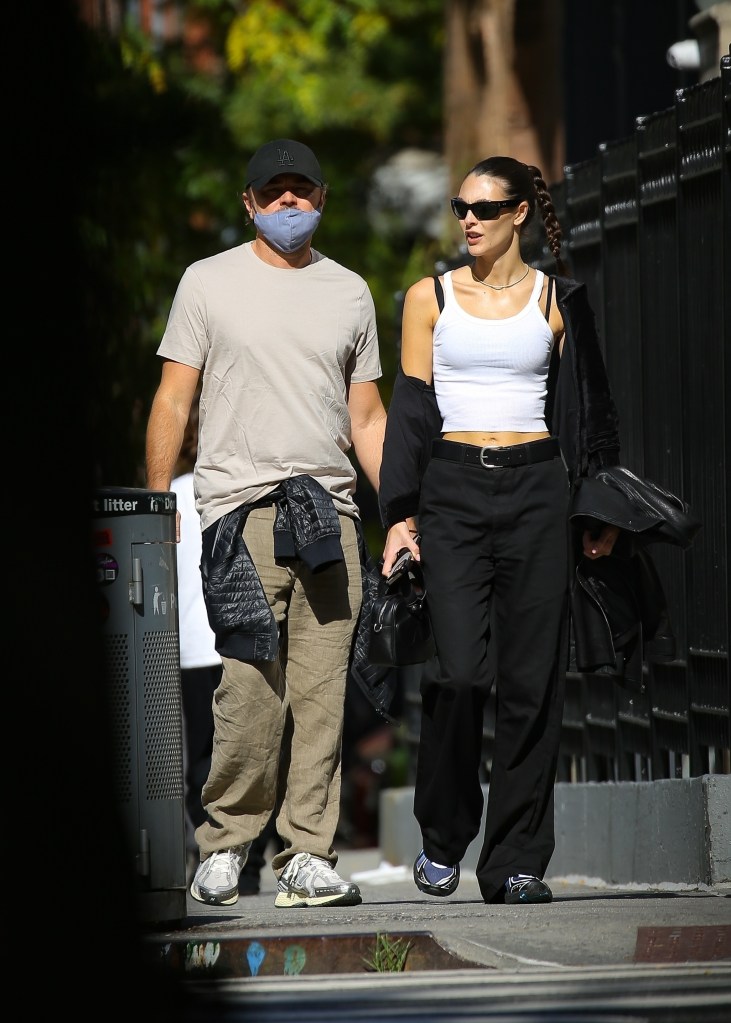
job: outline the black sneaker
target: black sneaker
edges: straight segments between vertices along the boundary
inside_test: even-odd
[[[460,869],[458,864],[454,866],[446,866],[435,863],[428,858],[422,849],[414,864],[413,875],[417,888],[424,893],[439,897],[451,895],[458,887],[460,876]]]
[[[541,880],[535,876],[524,874],[510,876],[505,883],[505,904],[531,904],[550,903],[552,899],[552,893],[549,887]]]

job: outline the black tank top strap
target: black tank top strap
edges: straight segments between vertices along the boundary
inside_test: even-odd
[[[442,285],[438,275],[434,275],[434,287],[440,313],[444,308],[444,294]]]
[[[554,279],[552,275],[548,275],[548,282],[547,297],[545,315],[546,320],[549,321],[550,315],[550,311],[552,299],[553,287]]]

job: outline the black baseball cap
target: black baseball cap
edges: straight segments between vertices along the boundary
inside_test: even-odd
[[[319,163],[312,150],[300,142],[289,139],[276,139],[261,146],[250,159],[247,167],[245,189],[252,185],[256,188],[262,187],[277,175],[286,173],[299,174],[319,186],[323,185],[323,177]]]

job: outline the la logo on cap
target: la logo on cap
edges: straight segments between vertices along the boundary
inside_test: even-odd
[[[294,159],[290,155],[287,149],[278,148],[278,162],[280,166],[289,166],[291,167],[294,163]]]

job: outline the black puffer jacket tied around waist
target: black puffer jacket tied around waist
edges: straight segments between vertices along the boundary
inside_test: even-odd
[[[221,656],[246,661],[275,660],[279,653],[279,630],[242,535],[247,517],[253,508],[275,505],[274,548],[276,557],[301,559],[314,572],[343,559],[339,517],[330,496],[313,477],[303,475],[286,480],[261,501],[240,506],[207,528],[202,535],[201,573],[208,618],[216,637],[216,648]],[[393,670],[370,664],[367,657],[371,610],[378,590],[380,571],[368,551],[361,520],[355,519],[360,556],[363,600],[354,635],[349,664],[349,679],[358,685],[379,714],[390,721],[389,711],[396,689],[397,679]]]

